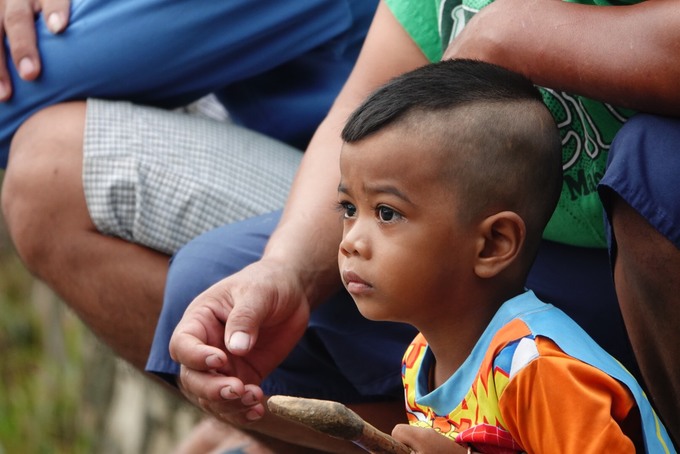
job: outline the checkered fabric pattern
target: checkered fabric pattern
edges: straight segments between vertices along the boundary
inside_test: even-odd
[[[217,226],[282,208],[302,156],[302,152],[252,131],[201,115],[158,109],[121,102],[88,100],[84,148],[83,180],[85,195],[91,218],[99,231],[170,254],[194,237]]]

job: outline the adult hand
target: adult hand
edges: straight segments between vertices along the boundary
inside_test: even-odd
[[[225,420],[243,422],[259,419],[264,414],[263,395],[259,385],[262,379],[277,367],[294,347],[306,329],[309,318],[309,303],[298,276],[287,264],[270,259],[262,259],[214,285],[196,298],[189,306],[170,340],[170,355],[181,364],[180,386],[188,398],[207,411]]]
[[[69,19],[70,0],[0,0],[0,37],[8,39],[10,55],[5,55],[5,47],[0,45],[0,101],[5,101],[11,97],[12,89],[7,67],[7,60],[10,56],[21,78],[25,80],[35,80],[41,72],[41,64],[36,41],[35,16],[41,11],[48,29],[53,33],[60,33],[67,27]]]
[[[413,454],[441,453],[441,452],[466,454],[472,452],[431,428],[425,428],[413,426],[406,424],[400,424],[395,426],[392,432],[392,437],[410,447]]]

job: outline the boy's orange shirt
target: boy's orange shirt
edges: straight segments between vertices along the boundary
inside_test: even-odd
[[[405,354],[402,369],[409,423],[421,427],[431,427],[465,446],[471,446],[475,451],[496,453],[539,452],[583,453],[588,452],[645,452],[644,430],[656,432],[647,434],[662,448],[651,452],[675,452],[652,410],[643,428],[637,399],[629,386],[598,367],[566,353],[552,339],[535,331],[519,316],[506,317],[499,322],[496,316],[462,367],[440,387],[431,391],[427,387],[434,359],[423,336],[418,335]],[[607,368],[613,364],[627,374],[625,370],[572,322],[568,322],[563,334],[582,334],[587,339],[579,339],[581,347],[601,355]],[[557,310],[560,327],[566,316],[554,307],[539,301],[528,292],[538,310],[532,309],[532,316],[553,317]],[[649,415],[649,403],[644,399],[645,415]]]

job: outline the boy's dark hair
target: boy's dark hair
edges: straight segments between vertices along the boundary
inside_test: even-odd
[[[526,253],[531,258],[536,251],[542,232],[556,205],[562,185],[561,150],[560,136],[552,116],[544,104],[540,93],[528,78],[499,66],[475,60],[459,59],[430,64],[395,78],[369,96],[349,118],[342,132],[343,141],[353,144],[387,128],[403,128],[405,134],[417,134],[425,145],[413,153],[429,151],[442,153],[446,160],[442,175],[451,181],[457,195],[463,202],[464,212],[458,213],[471,219],[504,210],[516,211],[523,219],[527,227]]]
[[[540,93],[526,77],[496,65],[474,60],[459,59],[442,61],[424,66],[395,78],[368,97],[360,107],[356,109],[347,122],[342,132],[342,140],[349,143],[361,140],[398,120],[413,108],[425,111],[449,110],[462,105],[476,102],[542,100]]]

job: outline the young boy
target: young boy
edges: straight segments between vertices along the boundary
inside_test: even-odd
[[[344,144],[340,161],[339,205],[344,217],[343,237],[339,250],[339,264],[343,282],[365,318],[409,323],[421,331],[405,354],[402,368],[409,424],[434,430],[426,431],[397,426],[392,434],[418,452],[456,448],[452,441],[479,452],[670,452],[674,447],[635,379],[559,309],[540,301],[523,286],[545,226],[555,206],[561,187],[561,146],[555,123],[534,86],[524,77],[493,65],[469,60],[451,60],[427,66],[401,76],[374,93],[352,114],[342,133]]]

